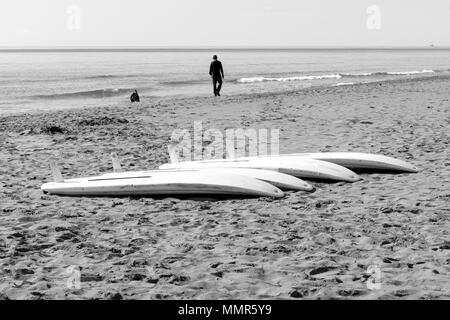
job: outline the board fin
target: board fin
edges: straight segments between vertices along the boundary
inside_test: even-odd
[[[177,156],[176,148],[174,144],[169,144],[168,146],[168,150],[170,158],[170,160],[172,164],[176,164],[179,163],[178,154]]]
[[[113,169],[114,173],[118,173],[122,172],[121,164],[119,159],[116,153],[112,153],[111,156],[113,167]]]
[[[64,180],[60,170],[55,161],[50,161],[50,166],[53,178],[53,181],[57,183],[64,182]]]

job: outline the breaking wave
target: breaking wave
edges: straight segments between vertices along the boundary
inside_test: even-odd
[[[340,82],[342,83],[338,83],[334,86],[350,86],[356,84],[353,82]]]
[[[85,91],[76,92],[68,93],[55,94],[41,95],[33,96],[33,98],[42,99],[59,99],[82,98],[84,97],[89,98],[101,98],[122,95],[126,93],[130,93],[135,89],[116,88],[111,89],[104,89]]]
[[[101,79],[117,79],[136,78],[147,77],[151,77],[150,75],[144,74],[129,74],[121,75],[105,74],[101,74],[99,75],[93,75],[80,78],[83,79],[92,80]]]
[[[373,76],[394,75],[413,75],[430,73],[434,73],[437,71],[431,70],[416,70],[412,71],[401,71],[381,72],[377,72],[357,73],[341,73],[340,75],[343,77],[362,77]]]
[[[332,75],[306,76],[284,77],[277,78],[261,77],[242,78],[237,81],[240,83],[245,83],[266,82],[276,82],[274,81],[281,82],[296,81],[307,80],[311,80],[332,79],[340,79],[342,75],[336,74],[330,74]]]
[[[343,73],[323,75],[310,75],[304,76],[282,77],[263,77],[263,76],[243,78],[236,81],[239,83],[247,83],[270,82],[283,82],[296,81],[315,80],[330,79],[353,78],[359,77],[382,76],[392,76],[399,75],[397,76],[414,75],[431,73],[440,72],[433,70],[415,70],[413,71],[401,71],[379,72],[371,72],[349,73]]]
[[[436,71],[432,70],[423,70],[421,71],[415,71],[397,72],[387,72],[388,75],[411,75],[418,74],[429,73],[433,73]]]

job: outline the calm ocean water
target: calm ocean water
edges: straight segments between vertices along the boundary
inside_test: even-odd
[[[129,104],[128,97],[135,88],[144,99],[165,96],[200,96],[211,95],[212,89],[208,73],[211,56],[217,53],[224,66],[226,78],[222,95],[227,95],[290,91],[315,86],[351,85],[356,83],[428,76],[440,73],[450,73],[450,50],[431,49],[425,50],[305,50],[298,49],[242,50],[152,50],[113,50],[97,52],[52,51],[36,52],[0,52],[0,113],[16,113],[89,106]]]

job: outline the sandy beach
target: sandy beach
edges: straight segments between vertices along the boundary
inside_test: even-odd
[[[113,105],[105,108],[90,108],[0,117],[0,299],[11,299],[450,299],[450,91],[450,77],[437,75],[422,78],[325,88],[311,88],[291,93],[226,96],[226,82],[222,97],[172,98],[151,99],[143,96],[140,104]],[[112,171],[110,153],[117,152],[126,170],[151,169],[168,162],[167,146],[173,129],[192,129],[194,121],[203,121],[204,128],[280,128],[280,153],[342,151],[378,153],[406,160],[423,169],[419,174],[362,174],[363,180],[355,183],[313,183],[317,189],[314,193],[288,192],[283,199],[236,199],[213,201],[139,198],[72,198],[44,195],[39,187],[50,179],[49,159],[57,159],[65,177],[89,176]],[[68,285],[74,270],[80,270],[81,282],[78,288]],[[378,286],[372,288],[370,270],[379,270]]]

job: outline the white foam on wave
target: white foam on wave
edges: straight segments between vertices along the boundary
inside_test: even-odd
[[[393,72],[387,72],[387,74],[392,75],[411,75],[418,74],[429,73],[433,73],[436,71],[432,70],[424,70],[418,71],[420,70],[414,70],[416,71],[411,71]]]
[[[370,72],[350,73],[340,73],[341,76],[346,77],[363,77],[373,76],[394,75],[411,75],[427,73],[433,73],[437,71],[431,70],[415,70],[413,71],[401,71],[381,72]]]
[[[351,77],[366,76],[370,76],[374,74],[375,73],[367,72],[362,72],[360,73],[341,73],[342,76]]]
[[[332,79],[340,79],[342,76],[338,74],[333,74],[329,75],[307,76],[283,77],[277,78],[264,77],[260,77],[242,78],[237,81],[240,83],[246,83],[267,82],[285,82],[294,81],[311,80]]]
[[[342,83],[338,83],[334,86],[348,86],[356,84],[353,82],[340,82]]]
[[[415,70],[413,71],[402,71],[380,72],[367,72],[349,73],[345,73],[322,75],[310,75],[304,76],[282,77],[262,77],[264,76],[254,77],[242,78],[236,81],[239,83],[249,83],[272,82],[283,82],[312,80],[333,79],[340,79],[344,77],[362,77],[396,75],[400,76],[403,75],[413,75],[431,73],[437,72],[433,70]]]

